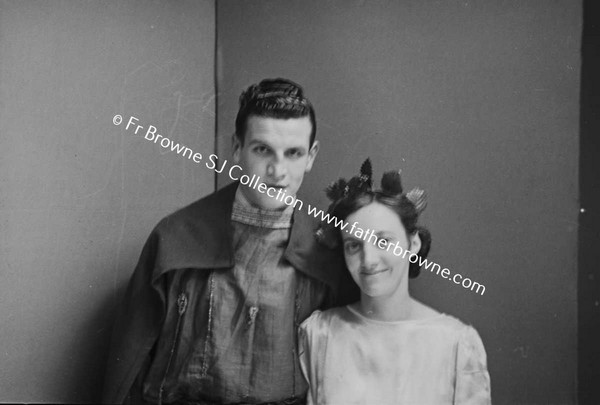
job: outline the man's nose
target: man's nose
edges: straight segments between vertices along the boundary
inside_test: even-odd
[[[267,175],[271,178],[275,180],[279,180],[285,177],[287,171],[284,162],[281,161],[281,159],[274,159],[268,163],[267,168]]]

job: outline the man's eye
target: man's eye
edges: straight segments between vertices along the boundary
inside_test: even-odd
[[[268,148],[264,146],[258,146],[254,148],[254,151],[259,154],[266,154],[268,152]]]
[[[352,254],[358,252],[360,248],[360,243],[359,243],[355,241],[349,241],[344,243],[344,249],[347,253]]]
[[[294,149],[287,152],[288,156],[292,158],[299,158],[303,156],[304,155],[302,151],[298,149]]]

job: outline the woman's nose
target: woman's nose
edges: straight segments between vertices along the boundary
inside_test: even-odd
[[[362,257],[362,263],[364,267],[369,268],[376,266],[378,262],[378,251],[376,247],[367,241],[363,246]]]

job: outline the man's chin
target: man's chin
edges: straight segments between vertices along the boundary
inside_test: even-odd
[[[262,194],[258,196],[254,195],[246,195],[247,200],[254,206],[258,208],[270,210],[283,210],[288,206],[284,202],[268,196]]]
[[[270,198],[268,198],[267,202],[263,199],[262,199],[253,205],[255,205],[259,207],[259,208],[271,210],[282,210],[286,208],[288,206],[284,203]]]

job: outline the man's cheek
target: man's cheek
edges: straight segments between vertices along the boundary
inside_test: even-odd
[[[295,181],[298,183],[302,182],[303,178],[305,174],[304,169],[301,167],[295,167],[291,173],[294,180]]]
[[[249,165],[248,170],[250,174],[256,174],[262,177],[263,173],[265,173],[263,170],[263,166],[257,162],[253,162]]]

